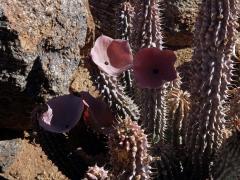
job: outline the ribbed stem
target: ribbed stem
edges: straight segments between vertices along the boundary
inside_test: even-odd
[[[224,127],[225,115],[223,106],[227,97],[226,94],[227,87],[231,78],[231,56],[235,40],[236,28],[236,0],[203,0],[196,25],[194,54],[193,57],[194,73],[196,74],[192,77],[191,88],[192,108],[190,112],[186,140],[187,154],[188,156],[186,174],[187,179],[204,179],[210,176],[209,171],[211,169],[213,157],[221,144],[222,143],[223,135],[222,131]]]
[[[133,87],[131,74],[130,70],[125,72],[118,77],[112,77],[96,69],[92,68],[91,74],[97,88],[100,92],[112,110],[119,118],[123,119],[127,116],[129,116],[134,120],[138,120],[140,116],[138,107],[133,100]],[[131,12],[131,6],[127,2],[122,0],[118,1],[104,0],[94,1],[90,1],[90,2],[95,19],[99,27],[101,32],[114,38],[123,39],[128,40],[130,32],[129,27]]]
[[[125,87],[121,86],[120,81],[118,77],[112,77],[106,74],[95,68],[91,68],[94,70],[90,73],[93,75],[93,80],[95,85],[102,95],[105,101],[116,116],[117,117],[123,119],[128,116],[137,121],[140,117],[140,111],[138,107],[131,98],[124,93],[124,88]]]
[[[148,142],[147,137],[144,132],[138,124],[134,122],[129,119],[121,120],[115,124],[115,128],[109,136],[109,143],[108,141],[110,152],[111,158],[111,162],[110,162],[113,167],[113,171],[112,172],[115,177],[120,180],[131,179],[135,179],[148,180],[151,175],[151,169],[150,164],[152,159],[148,152],[149,146]]]
[[[232,136],[224,142],[223,148],[222,146],[220,149],[220,151],[218,155],[217,154],[217,159],[214,164],[215,165],[213,169],[213,178],[215,179],[222,180],[229,179],[236,180],[240,178],[240,136],[239,132],[234,132]]]

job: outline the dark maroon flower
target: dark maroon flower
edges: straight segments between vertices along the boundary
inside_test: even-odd
[[[84,106],[83,102],[81,98],[70,94],[71,95],[66,95],[57,97],[52,99],[47,102],[48,108],[48,110],[40,115],[39,119],[38,117],[39,125],[42,127],[46,130],[52,132],[59,133],[63,133],[69,131],[77,124],[81,117],[83,112]]]
[[[129,45],[128,41],[116,39],[113,39],[107,36],[103,35],[98,38],[97,39],[95,43],[93,48],[91,50],[91,56],[94,63],[102,70],[106,73],[112,76],[117,76],[128,69],[132,67],[132,63],[133,59],[130,46]]]
[[[164,81],[170,81],[175,80],[177,76],[176,71],[174,67],[174,64],[176,60],[176,57],[173,51],[169,50],[161,50],[157,48],[144,48],[140,50],[139,50],[136,55],[133,61],[133,69],[134,75],[137,85],[141,88],[160,88]]]
[[[99,129],[112,126],[115,119],[111,111],[108,107],[102,100],[95,98],[92,96],[87,92],[81,92],[80,94],[82,98],[85,105],[85,109],[83,115],[84,120],[86,124],[95,129]]]

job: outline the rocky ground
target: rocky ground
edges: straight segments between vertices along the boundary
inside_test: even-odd
[[[56,166],[49,160],[47,156],[39,145],[39,144],[30,143],[28,139],[27,141],[25,138],[21,140],[22,146],[18,153],[16,158],[14,162],[11,166],[12,167],[8,168],[6,172],[0,174],[3,177],[10,180],[16,180],[14,179],[21,180],[64,180],[68,179],[64,174],[59,171],[57,166]]]

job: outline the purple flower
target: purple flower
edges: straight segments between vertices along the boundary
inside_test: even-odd
[[[162,84],[166,81],[171,81],[177,78],[177,74],[174,65],[176,57],[173,51],[169,50],[161,50],[157,48],[144,48],[139,50],[133,59],[130,47],[127,41],[121,40],[115,40],[109,37],[102,35],[96,41],[94,46],[91,51],[92,61],[102,70],[109,75],[113,76],[117,76],[121,73],[133,67],[134,77],[137,84],[140,88],[160,88]]]
[[[133,71],[135,80],[137,84],[140,88],[160,88],[164,81],[170,81],[175,80],[177,76],[176,71],[174,67],[174,64],[176,60],[176,57],[173,51],[167,50],[161,50],[157,48],[144,48],[140,50],[139,50],[134,58],[133,65]]]
[[[36,108],[33,112],[38,114],[38,122],[41,127],[46,130],[51,132],[58,133],[64,133],[69,131],[77,125],[77,124],[83,115],[84,123],[93,128],[101,130],[102,128],[106,128],[112,126],[115,120],[114,116],[108,107],[104,102],[99,99],[93,97],[87,92],[80,92],[80,97],[75,96],[71,94],[57,97],[49,100],[45,106],[39,106],[40,109]]]
[[[70,131],[73,127],[77,124],[81,117],[84,109],[84,105],[82,99],[79,97],[70,94],[68,95],[60,96],[52,99],[47,102],[48,109],[46,112],[42,113],[38,119],[39,125],[48,131],[58,133],[62,133]]]
[[[117,39],[115,40],[109,37],[103,35],[98,38],[97,39],[95,43],[93,48],[91,50],[91,56],[94,63],[103,71],[112,76],[117,76],[131,67],[133,59],[130,46],[129,45],[128,41],[122,40]]]
[[[92,96],[87,92],[80,92],[80,94],[82,98],[86,108],[83,115],[83,118],[86,124],[93,128],[98,129],[104,128],[105,127],[109,127],[113,125],[113,123],[115,120],[114,116],[111,111],[108,107],[102,100],[95,98]]]

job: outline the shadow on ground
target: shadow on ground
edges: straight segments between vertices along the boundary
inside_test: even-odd
[[[79,125],[67,134],[57,134],[44,131],[39,129],[37,135],[36,143],[40,144],[43,150],[51,161],[55,164],[62,173],[70,179],[75,180],[83,178],[86,171],[88,167],[96,164],[101,165],[105,165],[107,148],[106,147],[106,141],[105,137],[97,135],[89,130],[84,124],[80,122]]]

